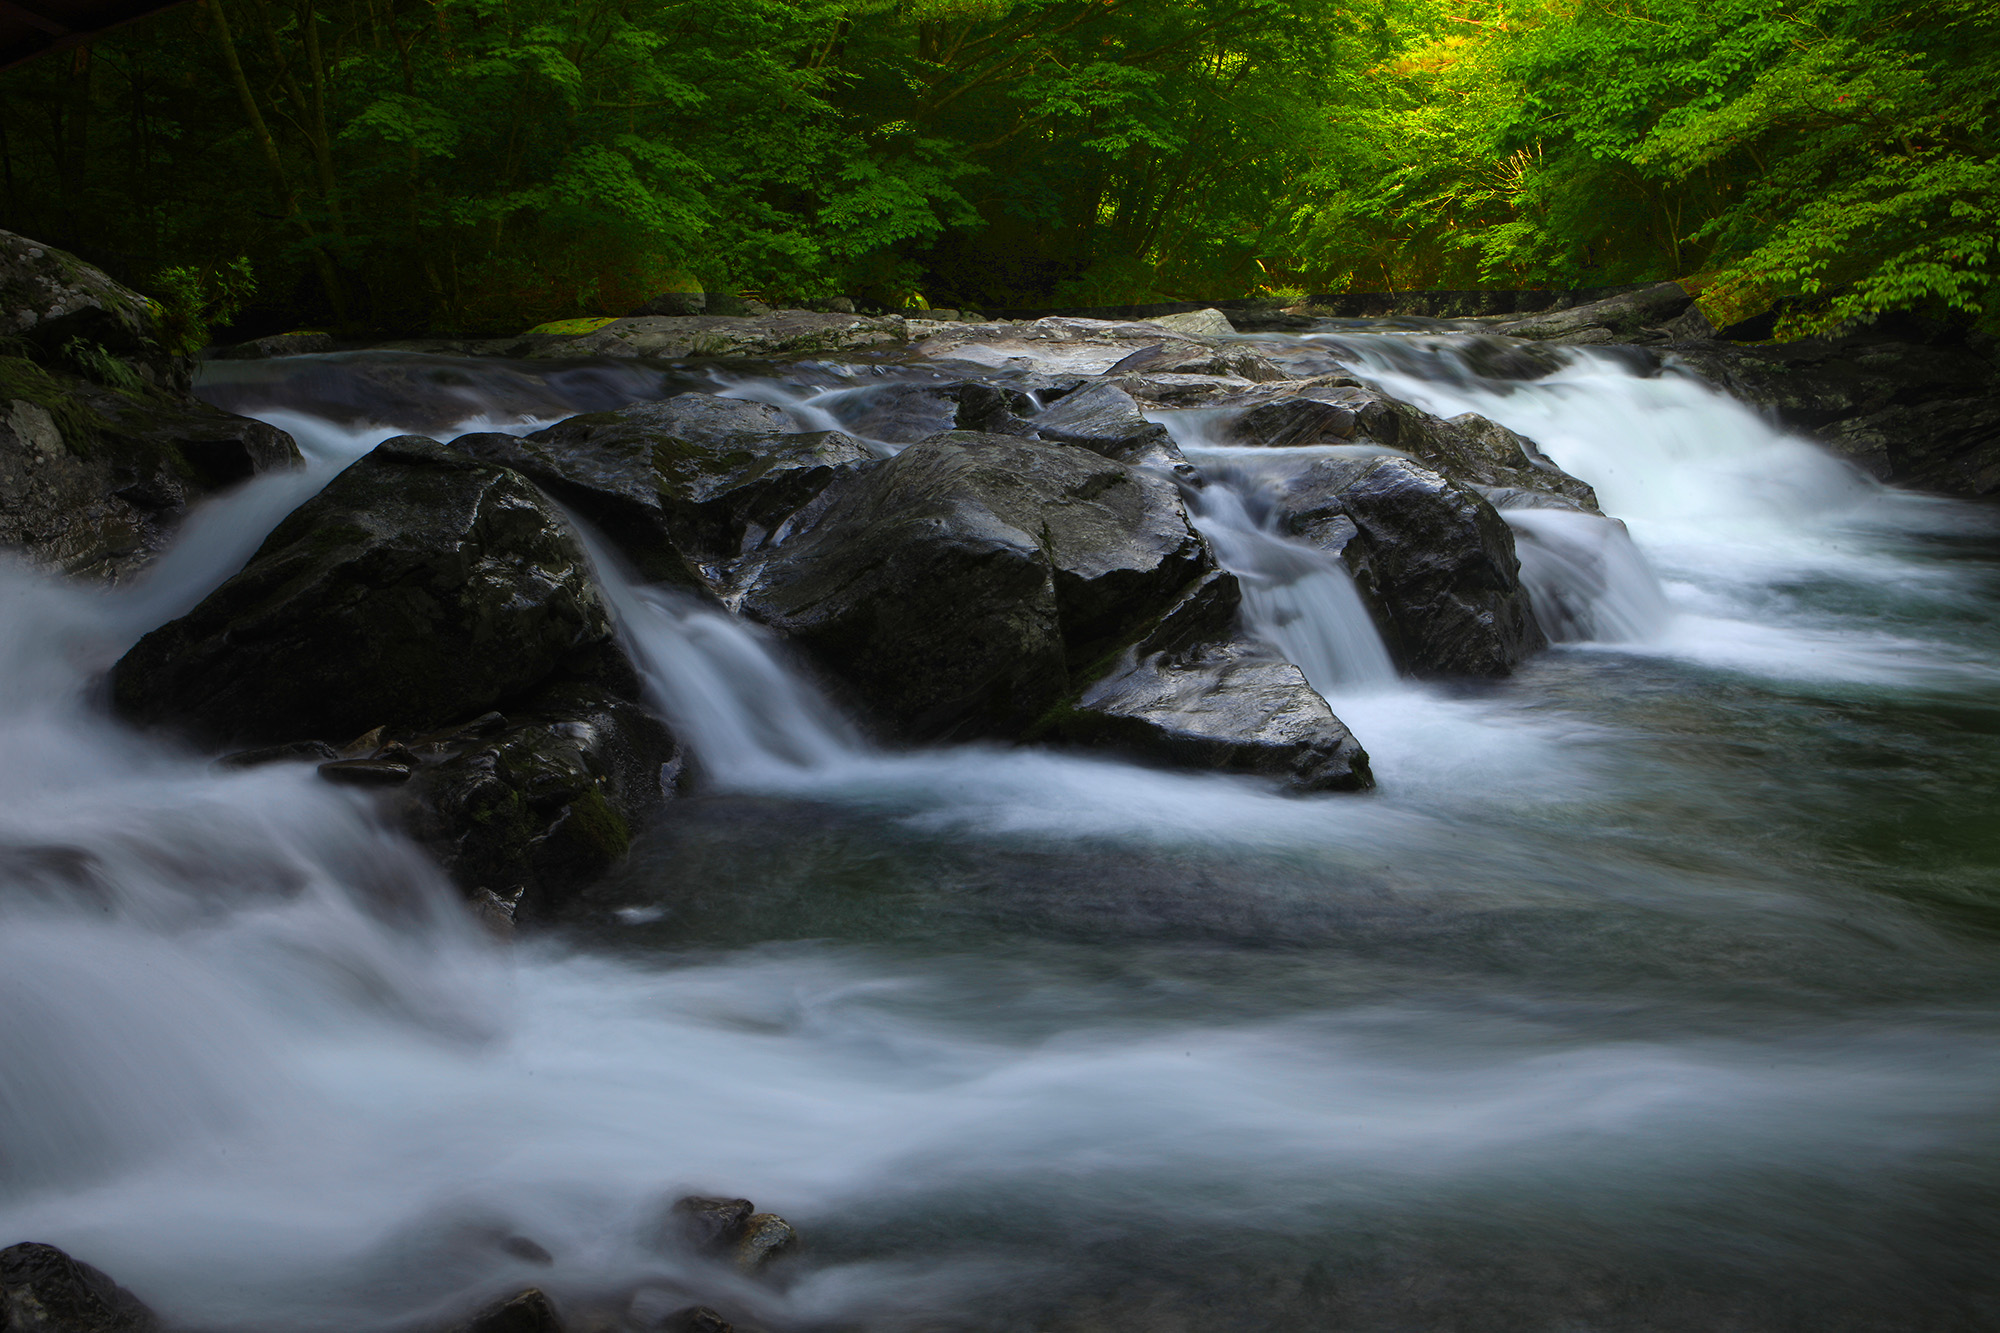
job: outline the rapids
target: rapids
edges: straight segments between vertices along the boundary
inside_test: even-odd
[[[892,753],[867,744],[762,630],[602,568],[624,638],[704,777],[565,926],[501,949],[361,797],[290,769],[231,772],[106,719],[95,682],[126,646],[225,579],[287,511],[382,437],[509,429],[694,385],[691,373],[342,353],[280,393],[266,370],[220,365],[205,392],[294,432],[311,464],[214,502],[143,582],[108,594],[0,570],[0,1242],[47,1240],[110,1272],[178,1325],[226,1332],[429,1328],[528,1284],[644,1322],[697,1299],[768,1329],[1927,1329],[2000,1327],[2000,819],[2000,529],[1991,510],[1885,490],[1690,378],[1580,349],[1544,381],[1484,380],[1455,355],[1452,335],[1340,333],[1259,344],[1303,367],[1337,364],[1433,412],[1479,411],[1536,440],[1622,523],[1535,510],[1509,514],[1553,649],[1507,681],[1447,686],[1399,680],[1339,564],[1269,528],[1264,495],[1304,453],[1217,448],[1199,412],[1160,414],[1209,481],[1190,511],[1245,587],[1248,620],[1302,667],[1372,754],[1379,792],[1291,799],[1255,782],[989,746]],[[796,1223],[808,1246],[770,1281],[751,1282],[658,1245],[665,1204],[686,1191],[741,1193]],[[865,419],[872,384],[823,368],[719,386],[784,407],[807,430]],[[516,1235],[547,1247],[546,1268],[504,1247]]]

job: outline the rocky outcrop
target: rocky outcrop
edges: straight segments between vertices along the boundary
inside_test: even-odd
[[[542,357],[606,356],[669,359],[700,357],[801,355],[902,343],[906,335],[901,318],[788,310],[755,317],[715,315],[639,316],[615,320],[585,334],[567,337],[543,336],[508,354]]]
[[[1052,406],[1021,423],[1020,430],[1046,441],[1082,448],[1114,461],[1175,469],[1191,476],[1193,472],[1164,427],[1146,419],[1134,398],[1118,385],[1101,382],[1082,387],[1062,397]]]
[[[537,489],[512,471],[482,464],[433,441],[405,436],[383,443],[281,523],[244,568],[185,616],[148,634],[116,665],[112,687],[119,711],[141,724],[173,724],[207,741],[242,744],[358,735],[377,725],[420,730],[478,714],[529,691],[572,660],[608,642],[611,627],[581,548]]]
[[[190,381],[191,364],[167,345],[156,305],[75,256],[10,232],[0,231],[0,337],[43,364],[62,358],[76,360],[104,354],[116,360],[146,386],[173,394],[185,393]]]
[[[151,303],[71,256],[0,231],[0,542],[47,569],[93,580],[116,581],[137,572],[164,548],[190,504],[266,469],[298,466],[301,456],[290,437],[272,427],[217,411],[186,396],[190,364],[164,346]]]
[[[314,331],[295,331],[276,334],[215,348],[203,354],[217,360],[259,360],[279,357],[329,353],[335,350],[335,341],[329,333]]]
[[[1143,349],[1124,358],[1109,368],[1110,375],[1137,374],[1153,375],[1176,374],[1239,378],[1257,382],[1283,380],[1291,377],[1287,372],[1254,350],[1241,345],[1167,342]]]
[[[1235,629],[1240,590],[1234,575],[1217,570],[1200,579],[1102,674],[1042,720],[1036,734],[1174,766],[1275,778],[1297,792],[1364,790],[1374,785],[1365,752],[1299,670],[1270,647],[1242,637]]]
[[[543,495],[521,475],[420,437],[400,437],[378,446],[277,527],[244,569],[186,615],[142,638],[111,674],[114,704],[133,720],[182,730],[208,743],[259,744],[231,763],[316,762],[327,779],[381,790],[391,809],[463,889],[501,922],[558,904],[623,858],[637,821],[671,792],[682,763],[676,740],[642,705],[638,676],[612,639],[608,615],[581,547]]]
[[[101,1271],[47,1244],[26,1242],[0,1249],[0,1328],[10,1333],[149,1333],[158,1326],[155,1316],[144,1304]]]
[[[452,1333],[564,1333],[565,1325],[550,1298],[538,1288],[527,1288],[515,1295],[496,1301],[480,1310],[467,1322],[457,1327]]]
[[[1491,504],[1474,490],[1404,458],[1320,460],[1293,481],[1279,500],[1279,521],[1284,528],[1342,557],[1377,616],[1387,644],[1403,669],[1428,676],[1501,676],[1547,644],[1522,583],[1512,531]]]
[[[2000,351],[1990,339],[1909,316],[1883,316],[1870,325],[1840,336],[1758,346],[1736,346],[1711,340],[1674,346],[1672,365],[1703,377],[1740,399],[1764,410],[1785,426],[1811,436],[1882,481],[1973,497],[2000,495]]]
[[[819,517],[744,574],[743,610],[790,636],[848,688],[882,730],[906,740],[1018,734],[1069,691],[1070,676],[1113,650],[1127,631],[1151,619],[1210,564],[1205,546],[1191,528],[1172,483],[1076,448],[958,431],[913,447],[830,488]]]
[[[1496,332],[1519,338],[1579,345],[1665,340],[1666,335],[1662,327],[1692,307],[1694,296],[1678,283],[1666,282],[1614,295],[1581,305],[1524,317],[1493,321],[1489,326]]]

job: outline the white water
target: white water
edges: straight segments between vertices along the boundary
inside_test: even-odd
[[[1025,887],[955,880],[954,846],[995,860],[1049,849],[1071,864],[1037,912],[1064,921],[1065,898],[1136,931],[1186,912],[1261,943],[1218,959],[1225,980],[1148,963],[1116,934],[1073,955],[1028,931],[989,925],[981,942],[886,948],[808,900],[772,944],[638,955],[552,940],[501,956],[463,919],[438,879],[353,796],[292,768],[226,774],[103,720],[88,684],[131,640],[223,578],[297,499],[390,430],[343,431],[296,419],[315,470],[259,482],[204,515],[146,585],[104,597],[9,573],[0,600],[0,1240],[49,1239],[100,1265],[181,1322],[216,1328],[356,1329],[455,1318],[477,1300],[537,1282],[567,1301],[657,1314],[698,1298],[765,1325],[974,1326],[1030,1289],[1058,1290],[1075,1256],[1250,1231],[1512,1225],[1532,1248],[1580,1252],[1606,1234],[1687,1263],[1786,1267],[1841,1248],[1863,1218],[1909,1205],[1924,1163],[1939,1156],[1988,1181],[2000,1022],[1984,997],[1944,1010],[1961,947],[1915,920],[1742,841],[1727,869],[1631,851],[1660,809],[1726,840],[1731,768],[1659,768],[1639,736],[1532,689],[1470,701],[1391,682],[1338,565],[1260,525],[1249,480],[1217,480],[1200,520],[1245,580],[1253,621],[1298,659],[1376,754],[1382,799],[1292,801],[1253,783],[981,747],[895,756],[864,745],[756,632],[718,613],[611,578],[617,613],[658,701],[719,787],[853,810],[870,883],[893,880],[903,838],[921,848],[905,915],[951,915]],[[1787,578],[1898,579],[1908,597],[1962,606],[1954,576],[1896,554],[1894,537],[1940,511],[1886,509],[1873,532],[1829,526],[1871,492],[1733,409],[1587,363],[1546,388],[1414,398],[1507,421],[1596,485],[1670,577],[1675,618],[1593,602],[1591,636],[1848,684],[1936,678],[1951,642],[1794,597]],[[869,1237],[876,1222],[917,1220],[920,1242],[808,1261],[788,1283],[756,1285],[653,1245],[661,1205],[686,1189],[744,1193],[821,1236]],[[1612,932],[1512,971],[1435,923],[1624,912],[1681,943],[1656,955]],[[1293,949],[1324,909],[1393,957],[1406,914],[1439,971],[1343,954],[1307,985],[1246,921]],[[1829,1010],[1826,979],[1880,968],[1884,940],[1896,976],[1944,968],[1935,997]],[[700,888],[669,863],[654,919]],[[996,1210],[1054,1245],[951,1219]],[[1117,896],[1117,865],[1163,858],[1132,898]],[[500,1249],[518,1233],[555,1253],[545,1270]],[[1694,476],[1745,491],[1701,515]],[[810,882],[848,866],[800,837]],[[1797,971],[1799,994],[1744,997]],[[1294,878],[1232,879],[1266,858]]]

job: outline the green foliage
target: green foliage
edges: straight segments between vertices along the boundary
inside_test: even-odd
[[[257,283],[248,257],[239,255],[233,259],[200,267],[183,264],[159,269],[148,284],[155,294],[163,341],[170,350],[181,355],[194,355],[208,344],[212,327],[232,320],[255,294]],[[100,376],[101,382],[114,383]]]
[[[1918,306],[1993,316],[2000,273],[2000,9],[1980,0],[1022,0],[207,0],[101,39],[85,61],[36,61],[0,76],[0,225],[151,270],[171,341],[189,351],[239,315],[264,327],[507,332],[531,323],[622,315],[659,292],[690,286],[790,303],[847,294],[889,309],[922,295],[942,306],[1102,304],[1365,288],[1585,285],[1699,276],[1717,313],[1782,307],[1796,330],[1882,309]]]

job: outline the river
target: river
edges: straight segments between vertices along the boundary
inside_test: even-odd
[[[180,1326],[229,1332],[427,1328],[525,1285],[644,1324],[695,1299],[768,1330],[1917,1330],[2000,1329],[2000,526],[1993,509],[1883,489],[1694,380],[1583,349],[1537,382],[1484,380],[1440,337],[1356,329],[1262,344],[1302,366],[1338,366],[1433,412],[1479,411],[1533,438],[1623,524],[1540,510],[1508,514],[1556,646],[1505,681],[1445,684],[1400,680],[1337,565],[1269,528],[1262,496],[1311,452],[1219,446],[1202,411],[1157,414],[1209,482],[1190,510],[1246,587],[1247,617],[1305,670],[1372,755],[1376,793],[1298,799],[1256,782],[988,745],[893,753],[870,746],[758,629],[607,572],[624,637],[706,778],[559,927],[496,945],[362,796],[289,769],[230,772],[106,718],[99,677],[141,633],[195,604],[316,486],[391,433],[510,429],[691,384],[699,373],[360,354],[313,358],[315,393],[256,411],[297,436],[311,464],[213,503],[145,581],[107,594],[0,571],[0,1242],[47,1240],[107,1270]],[[685,1192],[742,1194],[792,1220],[808,1243],[766,1281],[738,1277],[661,1245],[666,1204]],[[803,428],[860,419],[870,393],[827,373],[761,371],[719,387],[791,408]]]

